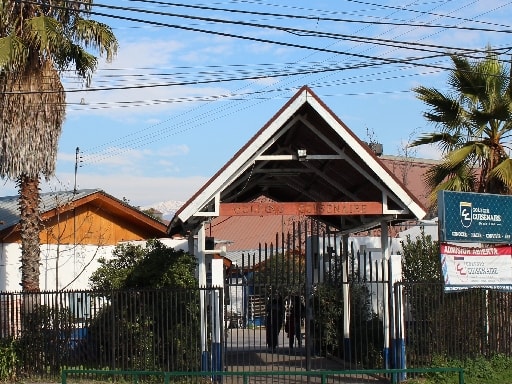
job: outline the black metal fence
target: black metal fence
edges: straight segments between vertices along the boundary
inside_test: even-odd
[[[0,293],[2,348],[14,348],[18,361],[18,374],[35,377],[56,377],[64,367],[77,367],[103,369],[186,371],[200,371],[201,352],[199,345],[199,301],[200,289],[176,290],[151,290],[106,292],[88,291],[21,293]]]
[[[407,355],[407,364],[411,367],[431,366],[436,358],[455,359],[463,360],[467,358],[482,357],[491,357],[499,354],[512,357],[512,286],[498,286],[487,289],[468,289],[464,287],[457,291],[445,292],[442,284],[417,283],[413,284],[406,284],[398,283],[395,288],[402,293],[397,304],[404,309],[405,338]]]
[[[200,344],[199,296],[201,291],[207,296],[216,290],[152,290],[107,292],[82,291],[64,292],[43,292],[36,294],[0,293],[2,353],[10,346],[18,356],[18,373],[33,378],[56,378],[63,368],[139,370],[195,372],[205,368],[200,366],[204,354]],[[385,367],[386,336],[392,349],[392,337],[399,338],[398,321],[392,322],[390,336],[386,332],[386,321],[371,302],[372,291],[367,282],[350,282],[350,323],[344,323],[343,284],[316,284],[306,310],[312,313],[300,321],[300,345],[296,339],[292,348],[284,323],[274,352],[268,348],[267,325],[242,321],[233,323],[226,317],[223,324],[223,367],[230,371],[340,369],[379,369]],[[405,368],[423,368],[435,365],[436,357],[461,359],[502,354],[508,356],[512,355],[511,292],[490,289],[468,290],[446,293],[441,284],[398,284],[394,288],[397,298],[395,305],[403,309]]]
[[[290,233],[277,235],[273,242],[263,245],[256,251],[239,256],[234,267],[229,272],[226,284],[227,310],[226,317],[229,321],[230,326],[226,334],[226,365],[232,370],[244,369],[247,365],[247,355],[256,356],[250,360],[262,370],[281,369],[354,369],[390,367],[388,363],[392,323],[388,305],[392,292],[389,262],[371,253],[353,248],[343,250],[343,241],[336,232],[332,232],[315,222],[295,223]]]

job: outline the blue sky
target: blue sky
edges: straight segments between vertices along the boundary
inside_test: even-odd
[[[460,52],[477,58],[488,44],[499,50],[504,60],[511,60],[512,2],[459,0],[381,1],[332,0],[328,1],[236,0],[172,2],[168,0],[156,1],[96,0],[92,17],[111,25],[119,41],[119,53],[111,64],[101,61],[88,90],[69,73],[62,77],[67,90],[67,116],[60,141],[56,177],[42,184],[43,191],[73,189],[75,182],[76,147],[80,148],[76,180],[77,188],[100,188],[118,198],[125,198],[134,205],[144,206],[167,200],[186,200],[270,119],[302,85],[308,85],[360,139],[380,141],[387,155],[404,155],[404,145],[421,133],[434,130],[422,117],[424,107],[410,89],[422,84],[445,90],[450,61],[447,52]],[[416,157],[435,158],[439,155],[431,148],[417,148],[412,152]],[[14,183],[3,180],[3,195],[17,194]]]

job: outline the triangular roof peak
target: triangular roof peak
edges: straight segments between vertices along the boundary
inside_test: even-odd
[[[41,193],[39,207],[42,220],[49,220],[58,215],[62,215],[65,212],[72,211],[83,205],[92,204],[120,217],[127,221],[146,227],[159,237],[165,237],[165,224],[134,207],[100,189],[84,189],[73,191],[56,191]],[[0,239],[14,231],[19,229],[20,214],[19,207],[19,195],[0,197]]]
[[[351,131],[321,100],[309,87],[304,86],[200,189],[180,208],[169,225],[169,233],[197,228],[198,224],[212,216],[218,216],[220,203],[251,202],[262,195],[276,202],[337,202],[354,203],[377,202],[382,204],[382,213],[377,215],[344,215],[342,220],[336,216],[323,216],[322,220],[346,233],[377,227],[384,220],[406,220],[423,218],[426,213],[420,202],[406,188],[382,163],[372,150]]]

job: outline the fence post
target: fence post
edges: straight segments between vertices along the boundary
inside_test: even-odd
[[[219,372],[223,370],[222,363],[221,337],[222,333],[222,313],[224,305],[223,304],[223,296],[222,292],[224,281],[224,272],[223,259],[211,259],[212,273],[212,278],[211,287],[212,285],[210,308],[211,308],[212,342],[211,350],[212,352],[212,365],[211,370]]]
[[[396,335],[395,344],[396,368],[403,370],[400,374],[399,380],[402,381],[406,380],[407,377],[405,369],[407,368],[406,361],[405,331],[404,313],[403,290],[403,285],[399,282],[394,283],[395,303],[395,309],[396,313],[395,318]]]
[[[207,348],[207,331],[206,300],[206,292],[204,289],[206,286],[206,267],[205,254],[204,250],[206,246],[205,241],[205,233],[204,224],[202,224],[198,232],[197,239],[198,245],[197,249],[198,269],[198,280],[200,291],[200,322],[201,330],[200,328],[201,336],[201,367],[202,371],[208,371],[211,358]]]
[[[343,309],[343,333],[344,352],[345,360],[351,361],[351,354],[350,331],[350,299],[349,294],[350,286],[348,277],[349,275],[348,242],[348,235],[343,235],[342,240],[342,250],[343,254],[341,267],[342,271]]]
[[[389,266],[388,261],[384,257],[380,262],[382,267],[383,291],[383,335],[384,339],[383,352],[383,368],[386,369],[392,368],[390,366],[390,337],[391,339],[390,330],[391,309],[390,300],[390,294],[391,296],[389,281],[386,281],[386,276],[389,280]]]

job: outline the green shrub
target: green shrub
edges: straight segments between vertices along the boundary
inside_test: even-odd
[[[437,368],[447,368],[451,367],[458,368],[462,367],[464,370],[464,382],[467,384],[497,384],[512,383],[512,357],[508,357],[502,354],[497,354],[487,358],[481,355],[471,359],[460,360],[458,359],[451,359],[441,355],[434,355],[431,366]],[[407,384],[419,383],[424,384],[458,384],[458,374],[454,373],[440,372],[434,372],[428,374],[421,378],[417,378],[406,380]]]
[[[16,351],[16,345],[14,339],[2,339],[0,342],[0,381],[14,381],[16,378],[16,369],[18,365],[18,357]]]

